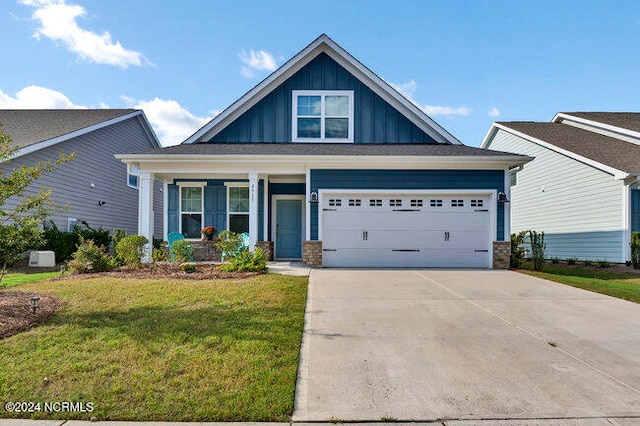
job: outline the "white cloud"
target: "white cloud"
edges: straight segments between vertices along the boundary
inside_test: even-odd
[[[412,100],[414,96],[417,89],[417,83],[411,78],[408,82],[402,83],[389,83],[390,85],[409,99]]]
[[[75,53],[81,58],[90,62],[115,66],[126,68],[131,65],[138,66],[149,63],[141,53],[124,48],[119,41],[113,41],[108,30],[100,34],[80,28],[76,19],[87,14],[82,6],[71,4],[66,4],[66,0],[22,0],[23,4],[37,8],[31,18],[41,24],[36,30],[34,37],[39,40],[44,37],[63,44],[69,50]]]
[[[461,107],[439,106],[426,105],[422,107],[424,112],[428,115],[433,116],[451,116],[455,115],[462,116],[467,116],[471,114],[471,109],[467,107]]]
[[[0,90],[0,108],[5,109],[59,109],[86,108],[86,107],[74,104],[69,98],[62,93],[58,91],[39,86],[32,85],[24,88],[15,94],[15,98],[9,95],[4,93]]]
[[[245,77],[250,78],[254,76],[256,71],[273,71],[278,67],[272,54],[269,52],[262,50],[254,51],[252,48],[249,52],[241,51],[238,55],[242,62],[247,65],[241,68],[241,74]]]
[[[493,107],[488,113],[489,116],[493,118],[496,118],[500,116],[500,111],[497,107]]]
[[[197,117],[174,100],[165,100],[156,97],[152,100],[140,100],[135,106],[135,108],[142,109],[156,132],[163,146],[170,146],[179,144],[213,117]]]

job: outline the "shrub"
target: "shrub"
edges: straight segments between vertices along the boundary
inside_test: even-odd
[[[179,266],[181,270],[185,273],[195,273],[197,268],[195,263],[189,262],[184,262],[179,265]]]
[[[165,247],[165,241],[162,240],[154,237],[152,243],[152,248],[160,249]]]
[[[72,260],[67,263],[73,273],[102,272],[111,270],[116,266],[113,258],[106,253],[104,247],[96,245],[93,240],[82,240],[77,250],[72,256]]]
[[[597,260],[598,267],[603,268],[608,268],[611,266],[610,262],[609,262],[605,260]]]
[[[50,222],[44,230],[43,243],[40,247],[43,250],[47,250],[54,251],[56,260],[58,262],[64,262],[70,259],[72,255],[77,249],[80,242],[79,234],[72,232],[66,232],[60,231],[54,223]]]
[[[242,250],[243,246],[241,241],[240,234],[225,230],[220,233],[217,240],[215,244],[217,249],[226,257],[228,256],[232,256],[236,253]]]
[[[40,245],[40,249],[54,251],[57,263],[67,261],[78,248],[80,244],[81,240],[92,240],[97,246],[101,246],[108,248],[112,240],[108,232],[101,228],[96,229],[92,228],[83,220],[80,225],[76,225],[72,232],[60,231],[56,225],[52,222],[47,223],[43,237],[44,242]]]
[[[558,257],[553,257],[552,256],[551,261],[553,264],[558,264],[560,260]]]
[[[539,233],[530,229],[529,234],[529,240],[531,248],[531,257],[533,262],[534,270],[539,271],[543,271],[545,262],[544,255],[545,246],[544,239],[544,232]]]
[[[113,232],[113,236],[112,238],[114,250],[115,250],[115,246],[119,243],[118,242],[128,235],[125,229],[119,228],[115,228]]]
[[[228,263],[226,263],[221,266],[221,270],[225,272],[245,271],[258,272],[266,272],[267,269],[266,264],[266,255],[265,251],[259,248],[257,248],[252,252],[244,250],[236,253],[228,258]]]
[[[168,251],[166,247],[162,246],[164,247],[159,248],[155,248],[155,246],[152,250],[152,260],[155,262],[164,262],[169,261],[170,256]]]
[[[107,250],[110,245],[112,239],[108,230],[104,230],[101,226],[97,229],[90,227],[86,221],[80,221],[80,224],[75,224],[73,232],[79,235],[84,240],[92,240],[97,246],[101,246],[106,248]]]
[[[631,263],[634,269],[640,269],[640,232],[632,232],[631,237]]]
[[[510,267],[514,269],[520,268],[524,260],[525,254],[525,247],[524,249],[525,237],[528,231],[522,231],[517,234],[511,234],[511,246]]]
[[[138,235],[131,235],[123,238],[119,241],[115,247],[115,253],[118,260],[127,266],[139,267],[141,263],[141,260],[144,254],[144,245],[148,243],[148,239],[146,237]]]
[[[567,264],[570,265],[575,265],[577,262],[577,258],[568,258],[567,260]]]
[[[171,260],[175,262],[187,262],[191,260],[193,255],[193,246],[186,240],[182,239],[174,242],[171,247]]]
[[[592,266],[593,264],[594,263],[590,260],[584,260],[583,263],[584,266]]]

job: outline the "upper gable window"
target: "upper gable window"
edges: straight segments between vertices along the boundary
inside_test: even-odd
[[[353,91],[293,91],[292,141],[297,142],[353,142]]]

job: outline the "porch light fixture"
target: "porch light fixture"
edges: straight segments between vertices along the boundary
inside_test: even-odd
[[[499,192],[497,195],[497,201],[501,203],[505,203],[509,202],[509,201],[506,194],[503,192]]]
[[[39,306],[39,304],[40,298],[36,296],[30,298],[31,306],[34,314],[35,314],[37,309]]]
[[[309,203],[316,204],[319,202],[318,196],[317,192],[311,192],[310,194]]]
[[[98,206],[102,206],[107,203],[105,202],[107,201],[101,200],[99,200],[98,202]]]

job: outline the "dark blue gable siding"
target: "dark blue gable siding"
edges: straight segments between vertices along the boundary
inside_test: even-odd
[[[354,90],[354,143],[437,143],[434,139],[425,133],[326,54],[321,53],[304,67],[209,141],[224,143],[242,143],[255,142],[274,143],[291,142],[292,114],[292,90]]]
[[[400,190],[421,189],[494,189],[499,192],[504,190],[504,171],[500,170],[311,170],[311,191],[316,192],[321,189],[370,189],[389,190],[396,189]],[[501,202],[497,205],[497,241],[504,241],[504,206]],[[311,212],[311,240],[318,240],[318,204],[310,204]]]

